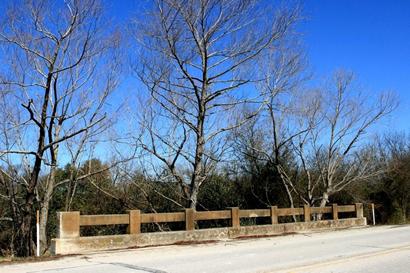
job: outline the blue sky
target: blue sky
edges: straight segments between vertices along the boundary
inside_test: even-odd
[[[400,105],[385,125],[391,129],[410,131],[408,120],[410,116],[410,1],[402,0],[391,1],[371,0],[306,0],[301,2],[303,7],[305,19],[300,23],[299,28],[309,59],[310,67],[318,81],[328,76],[337,69],[349,69],[356,73],[360,84],[364,86],[369,93],[377,94],[382,91],[393,90],[399,95]],[[132,15],[138,16],[143,13],[144,2],[149,4],[149,0],[121,0],[115,1],[105,0],[109,7],[110,16],[114,22],[121,24]],[[7,2],[0,1],[0,9]],[[127,83],[125,89],[130,88]],[[264,0],[268,2],[272,0]]]
[[[400,100],[400,104],[397,110],[377,128],[381,131],[406,131],[410,133],[409,119],[410,115],[410,1],[350,0],[306,0],[301,2],[304,10],[303,14],[305,18],[299,25],[298,30],[301,34],[303,42],[307,52],[310,68],[318,82],[330,75],[336,70],[344,68],[355,72],[360,83],[368,93],[376,95],[383,91],[392,90],[396,92]],[[105,0],[109,8],[108,13],[114,23],[122,24],[132,16],[142,16],[144,4],[149,0]],[[138,87],[134,79],[127,77],[121,86],[119,93],[125,94],[134,92]],[[11,0],[0,0],[0,15],[4,8]],[[263,0],[267,3],[272,0]],[[117,93],[117,98],[122,96]]]
[[[366,92],[376,95],[382,91],[391,90],[396,92],[399,97],[400,103],[399,107],[383,125],[384,129],[401,130],[409,131],[410,127],[408,120],[410,116],[410,1],[350,0],[306,0],[301,2],[303,7],[303,15],[305,19],[300,23],[299,28],[309,59],[310,67],[318,81],[328,76],[337,69],[347,69],[352,71],[357,75],[357,79]],[[131,15],[140,13],[141,3],[148,0],[123,0],[110,3],[114,21],[120,22]]]
[[[319,77],[327,75],[336,69],[341,68],[349,69],[356,73],[359,81],[368,91],[376,93],[385,90],[393,90],[398,94],[400,101],[399,107],[385,125],[391,130],[404,130],[409,131],[410,127],[408,121],[410,117],[410,1],[398,1],[360,0],[328,1],[308,0],[303,3],[306,20],[302,23],[300,28],[313,72]]]

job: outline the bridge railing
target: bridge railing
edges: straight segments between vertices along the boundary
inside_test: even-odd
[[[299,216],[303,216],[304,223],[312,221],[313,215],[331,214],[332,220],[338,220],[342,213],[355,213],[357,218],[363,218],[363,203],[357,203],[353,205],[346,205],[340,206],[336,204],[324,207],[311,207],[306,205],[299,208],[278,208],[276,205],[266,209],[241,209],[234,207],[225,210],[213,211],[196,211],[193,209],[186,209],[182,212],[160,213],[143,213],[139,210],[131,210],[126,214],[86,215],[81,215],[79,211],[63,212],[58,212],[58,238],[62,239],[69,238],[76,238],[80,237],[80,227],[85,226],[112,225],[128,225],[128,234],[137,234],[141,233],[141,225],[149,223],[158,223],[185,222],[185,230],[190,231],[194,230],[196,221],[225,219],[230,220],[230,226],[237,229],[241,226],[240,218],[246,218],[269,217],[272,225],[279,224],[279,217]]]

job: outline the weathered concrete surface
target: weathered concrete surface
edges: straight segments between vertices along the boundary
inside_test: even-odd
[[[196,245],[176,245],[101,252],[97,253],[63,258],[52,261],[33,263],[22,263],[10,265],[0,265],[0,272],[15,273],[31,272],[60,273],[113,273],[142,272],[165,273],[259,273],[282,272],[305,273],[384,273],[388,272],[403,273],[408,273],[410,266],[410,225],[405,226],[386,226],[357,228],[328,232],[307,233],[256,239],[234,240]]]
[[[318,230],[331,228],[335,229],[366,225],[366,218],[353,218],[349,219],[329,220],[324,221],[306,222],[292,223],[269,225],[207,229],[187,231],[162,232],[105,236],[81,237],[75,238],[53,239],[52,246],[52,251],[56,254],[73,254],[86,253],[101,250],[117,249],[135,247],[140,247],[160,245],[167,245],[179,243],[235,239],[235,238],[259,236],[266,236],[277,235],[286,233],[303,232],[313,230]]]
[[[59,225],[60,225],[57,230],[58,230],[58,238],[69,238],[76,237],[80,236],[80,212],[76,211],[77,212],[58,212],[57,215]]]

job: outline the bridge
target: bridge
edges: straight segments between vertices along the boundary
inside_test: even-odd
[[[336,203],[326,207],[311,207],[306,205],[300,208],[279,208],[275,206],[265,209],[242,210],[236,207],[218,211],[196,211],[192,209],[186,209],[180,212],[162,213],[142,213],[138,210],[130,210],[127,214],[107,215],[81,215],[79,211],[58,213],[58,238],[52,240],[52,253],[57,254],[83,254],[91,251],[176,244],[181,243],[194,243],[243,238],[248,237],[262,237],[308,231],[314,231],[331,228],[336,229],[366,225],[366,219],[363,214],[363,204],[358,204],[338,206]],[[124,234],[101,236],[81,236],[81,227],[100,225],[128,225],[128,233]],[[145,224],[173,223],[174,222],[184,222],[185,230],[162,232],[141,232],[141,226]],[[228,220],[230,224],[226,227],[200,229],[196,228],[199,221],[208,221],[210,220]],[[241,219],[269,218],[270,223],[263,225],[241,225]],[[304,221],[296,222],[286,222],[290,219],[299,219]]]

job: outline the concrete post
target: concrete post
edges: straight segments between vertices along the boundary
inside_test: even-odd
[[[229,208],[231,209],[231,226],[235,228],[241,227],[240,226],[239,209],[238,207],[233,207]]]
[[[62,239],[69,238],[76,238],[80,237],[80,212],[78,211],[74,211],[70,212],[57,212],[58,224],[58,235],[57,233],[58,238]]]
[[[272,226],[274,224],[278,224],[277,206],[271,206],[271,222]]]
[[[357,203],[355,204],[356,210],[356,218],[363,218],[363,204],[361,203]]]
[[[187,231],[194,230],[194,209],[192,209],[188,208],[190,209],[185,209],[185,217],[186,229]]]
[[[304,221],[306,222],[310,222],[311,220],[311,209],[309,205],[304,205]]]
[[[338,220],[338,205],[336,204],[332,204],[332,210],[333,220]]]
[[[139,234],[141,231],[141,219],[140,210],[130,210],[128,211],[129,215],[129,220],[128,233],[131,234]]]
[[[371,203],[371,207],[372,221],[373,225],[377,224],[376,223],[375,216],[375,207],[374,203]]]

